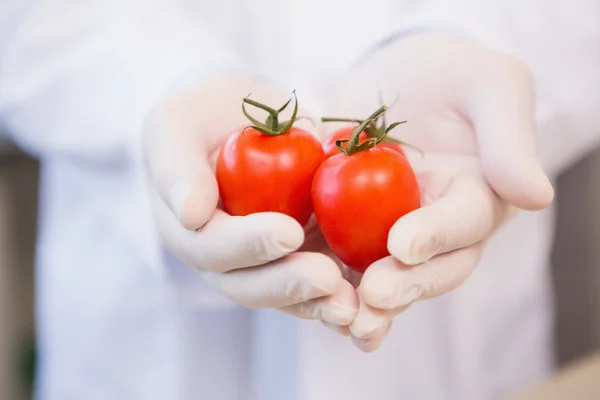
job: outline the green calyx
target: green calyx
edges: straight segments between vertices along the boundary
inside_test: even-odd
[[[354,130],[350,139],[348,140],[337,140],[335,144],[338,149],[347,155],[350,155],[373,148],[378,144],[386,139],[388,133],[398,126],[406,122],[406,121],[392,123],[389,127],[385,127],[385,121],[381,127],[376,127],[376,130],[371,131],[377,133],[372,136],[368,134],[367,130],[372,129],[372,124],[385,114],[388,108],[386,105],[383,105],[372,114],[365,120],[360,120],[360,125]],[[324,122],[338,121],[347,122],[359,122],[359,120],[354,120],[334,118],[323,118]],[[360,134],[364,131],[370,137],[365,141],[360,144]],[[346,147],[342,145],[346,143]]]
[[[370,143],[364,147],[370,148],[382,142],[394,143],[403,146],[409,147],[417,151],[423,156],[424,154],[422,150],[415,146],[400,140],[388,136],[389,132],[398,126],[407,122],[405,121],[395,122],[388,126],[386,125],[385,112],[389,108],[383,104],[379,109],[365,120],[348,118],[326,117],[321,118],[321,122],[346,122],[359,124],[357,128],[358,129],[362,127],[362,130],[358,130],[358,137],[363,130],[369,139],[363,143]],[[336,142],[336,146],[342,151],[348,155],[347,151],[343,150]],[[382,123],[378,124],[376,120],[380,117]],[[356,132],[356,130],[354,130],[353,137]],[[340,141],[343,143],[349,141]],[[368,122],[370,118],[372,122]],[[355,152],[357,150],[350,150]]]
[[[338,149],[346,155],[350,155],[373,148],[387,138],[387,134],[396,127],[406,122],[406,121],[392,123],[389,127],[385,127],[385,121],[381,127],[375,127],[376,130],[373,130],[372,124],[385,114],[388,108],[386,105],[382,105],[365,120],[338,118],[322,118],[322,122],[350,122],[359,123],[358,127],[354,130],[350,139],[337,140],[335,144]],[[360,144],[360,136],[363,131],[367,134],[368,139]],[[372,137],[367,131],[376,132]]]
[[[385,115],[384,113],[381,118],[381,122],[379,125],[371,123],[367,125],[364,129],[365,134],[371,139],[375,139],[377,143],[384,142],[389,142],[398,144],[403,145],[407,145],[406,143],[391,137],[387,136],[390,131],[399,125],[406,123],[408,121],[395,122],[388,127],[386,126]],[[324,122],[348,122],[360,124],[363,124],[366,120],[344,118],[330,118],[326,117],[321,119],[323,123]]]
[[[290,130],[297,119],[298,105],[296,94],[294,89],[292,97],[278,109],[274,109],[270,107],[249,98],[249,95],[243,99],[242,110],[244,114],[254,125],[247,127],[252,128],[268,136],[276,136],[284,134]],[[268,116],[265,122],[262,123],[250,115],[247,111],[245,105],[248,104],[268,112]],[[293,99],[295,100],[294,109],[291,118],[287,121],[279,122],[279,114],[287,108]]]

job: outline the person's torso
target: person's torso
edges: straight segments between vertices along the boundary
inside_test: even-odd
[[[229,343],[195,343],[186,329],[203,329],[200,317],[193,328],[183,319],[200,312],[191,311],[166,296],[163,285],[147,270],[153,256],[150,213],[145,204],[143,178],[138,167],[116,156],[112,162],[98,164],[68,157],[78,151],[73,147],[64,152],[42,154],[46,167],[40,241],[40,295],[38,301],[45,343],[48,347],[48,367],[60,373],[54,380],[67,379],[68,374],[86,370],[78,387],[84,394],[88,387],[106,391],[104,398],[122,398],[123,393],[145,393],[145,399],[176,398],[182,393],[197,393],[211,381],[210,376],[194,376],[193,372],[210,360],[185,356],[197,346],[228,347]],[[319,327],[278,316],[267,316],[265,320],[284,320],[277,330],[262,329],[264,352],[247,365],[249,371],[256,367],[262,375],[259,400],[279,399],[296,400],[291,393],[276,393],[276,381],[294,379],[305,395],[297,400],[320,400],[338,398],[362,400],[381,389],[381,400],[401,398],[466,399],[493,392],[542,373],[547,360],[536,361],[530,354],[546,352],[549,343],[537,341],[549,328],[546,258],[551,240],[551,212],[523,215],[504,229],[491,244],[479,269],[464,287],[450,295],[418,306],[405,317],[399,317],[385,347],[370,359],[356,353],[343,339],[331,336]],[[319,109],[352,63],[406,15],[400,1],[353,2],[352,7],[342,1],[189,1],[190,12],[198,14],[198,23],[209,24],[244,54],[258,71],[274,77],[306,97]],[[283,351],[276,346],[283,336],[297,350]],[[516,338],[510,329],[522,329],[524,334]],[[506,360],[519,360],[523,368],[517,368]],[[277,18],[269,17],[269,10],[277,10]],[[40,149],[45,138],[39,137]],[[199,394],[188,398],[204,398]]]

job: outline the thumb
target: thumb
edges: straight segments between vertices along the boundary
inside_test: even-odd
[[[211,217],[217,206],[219,198],[218,184],[211,166],[211,161],[216,154],[221,143],[233,130],[247,122],[240,108],[242,99],[251,92],[265,103],[282,103],[290,97],[275,87],[253,77],[239,76],[224,76],[198,85],[186,91],[168,96],[148,113],[144,126],[143,139],[143,150],[148,177],[162,200],[175,215],[183,226],[188,229],[197,229],[203,226]]]
[[[540,210],[549,206],[553,199],[554,191],[550,182],[542,168],[537,155],[535,111],[535,91],[533,81],[527,66],[514,57],[497,54],[493,54],[486,58],[478,76],[472,80],[472,85],[468,94],[466,107],[477,135],[483,171],[486,179],[500,198],[519,208],[529,210]]]
[[[217,206],[219,196],[217,182],[209,163],[209,149],[202,137],[196,133],[197,127],[193,126],[186,118],[174,118],[171,113],[158,112],[148,118],[144,127],[143,146],[145,166],[150,183],[156,190],[162,200],[175,215],[183,227],[192,230],[197,229],[204,225],[210,218]]]

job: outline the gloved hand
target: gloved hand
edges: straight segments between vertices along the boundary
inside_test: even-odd
[[[393,318],[414,302],[442,295],[454,289],[467,279],[476,266],[489,238],[516,209],[539,210],[549,206],[553,198],[553,188],[541,168],[536,153],[535,94],[533,82],[526,66],[516,58],[446,37],[422,35],[401,39],[374,54],[354,72],[334,99],[327,115],[342,117],[364,117],[379,106],[378,91],[383,90],[384,99],[389,103],[397,101],[387,114],[387,122],[408,120],[407,124],[395,130],[392,136],[417,146],[426,152],[423,158],[408,152],[421,186],[423,207],[401,218],[389,232],[388,249],[392,255],[373,264],[358,281],[359,313],[349,329],[357,346],[366,351],[376,350],[382,342]],[[331,124],[329,130],[339,126]]]
[[[335,326],[350,325],[357,311],[358,303],[354,288],[345,280],[335,262],[322,254],[311,252],[296,252],[304,242],[304,230],[294,219],[279,213],[263,213],[240,217],[230,216],[218,208],[219,192],[213,169],[216,156],[223,140],[235,129],[247,123],[241,111],[242,99],[250,93],[262,102],[269,104],[283,103],[289,96],[253,79],[241,77],[229,77],[214,80],[196,87],[189,91],[174,95],[159,104],[150,112],[144,127],[143,150],[156,222],[166,250],[196,270],[211,285],[232,301],[249,308],[276,308],[301,318],[319,319]]]

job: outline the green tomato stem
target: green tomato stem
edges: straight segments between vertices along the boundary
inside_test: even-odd
[[[361,124],[364,120],[355,119],[343,118],[334,118],[324,117],[320,119],[323,122],[349,122]]]
[[[385,113],[379,114],[380,109],[379,109],[369,117],[366,119],[374,119],[371,123],[366,124],[363,130],[369,139],[373,139],[374,145],[384,142],[393,143],[411,148],[419,152],[422,157],[424,156],[424,152],[418,147],[391,137],[387,135],[393,129],[402,124],[407,123],[407,121],[394,122],[389,126],[386,125],[385,118]],[[349,122],[363,124],[366,120],[348,118],[330,117],[324,117],[320,119],[323,122]],[[373,123],[377,119],[381,120],[381,124]],[[348,140],[342,140],[340,145],[350,141]],[[379,119],[376,114],[382,116]],[[346,150],[340,150],[342,151],[347,154]],[[336,141],[336,146],[341,149],[339,145],[338,147]]]
[[[373,113],[354,130],[350,140],[340,140],[336,141],[336,147],[345,154],[349,156],[358,152],[367,150],[373,147],[377,144],[377,140],[370,138],[366,141],[360,144],[360,135],[364,129],[372,123],[383,114],[387,111],[387,106],[383,105]],[[341,144],[347,143],[345,147]]]
[[[247,128],[252,128],[268,136],[276,136],[287,133],[290,130],[297,119],[298,106],[298,102],[296,94],[294,89],[293,93],[293,97],[291,98],[277,110],[249,98],[249,95],[243,99],[242,108],[243,113],[250,121],[253,125]],[[247,111],[245,105],[248,104],[263,110],[269,114],[266,119],[265,123],[262,123],[250,115]],[[293,98],[295,100],[294,109],[290,120],[283,122],[279,122],[279,114],[286,109],[292,100]]]

